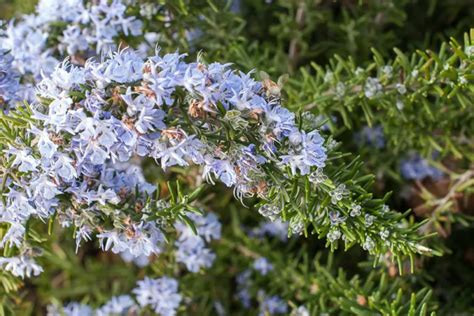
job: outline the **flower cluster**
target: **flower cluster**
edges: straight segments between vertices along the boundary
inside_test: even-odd
[[[273,270],[273,266],[268,259],[267,259],[263,257],[256,259],[253,264],[253,268],[257,271],[262,275],[264,276],[268,274],[269,272]]]
[[[0,25],[0,278],[0,309],[10,312],[43,310],[49,302],[48,315],[175,315],[179,313],[233,313],[241,307],[228,299],[235,295],[246,314],[303,316],[361,311],[385,313],[415,314],[415,310],[430,310],[429,291],[404,294],[417,286],[415,277],[408,283],[393,275],[406,271],[410,259],[412,271],[421,267],[417,254],[441,254],[438,241],[428,248],[431,229],[451,230],[436,223],[466,222],[461,203],[454,205],[461,210],[447,219],[431,216],[426,223],[389,209],[389,194],[383,195],[385,174],[398,179],[392,170],[397,169],[407,181],[444,176],[428,159],[410,152],[435,152],[456,171],[469,165],[471,116],[462,110],[471,108],[474,46],[467,35],[462,48],[454,38],[445,52],[420,51],[410,59],[395,49],[397,59],[387,62],[376,51],[374,62],[363,69],[337,56],[324,71],[306,56],[307,45],[299,39],[288,39],[287,51],[273,54],[284,63],[268,63],[269,58],[251,58],[267,40],[258,39],[247,54],[241,49],[248,41],[244,26],[259,17],[274,18],[273,6],[249,17],[242,1],[215,1],[85,0],[38,0],[36,12]],[[321,247],[346,250],[359,245],[377,266],[366,281],[356,276],[348,280],[343,273],[331,267],[332,255],[324,267],[318,263]],[[275,4],[282,25],[297,25],[301,34],[315,15],[305,2],[288,5]],[[453,200],[468,194],[472,171],[444,177],[450,195],[439,199],[434,213],[446,213]],[[287,66],[292,78],[282,75],[275,84],[266,73],[241,72],[253,63],[276,74]],[[204,62],[202,57],[232,60],[236,65]],[[418,215],[436,197],[426,194],[415,196],[424,200]],[[269,42],[287,41],[277,30]],[[388,280],[394,281],[389,290],[374,279]],[[345,149],[353,150],[358,144],[360,156],[351,156]],[[178,53],[184,48],[198,59]],[[377,169],[377,178],[363,172]],[[112,294],[102,295],[112,282]],[[239,16],[227,15],[229,10],[240,11]],[[377,195],[368,191],[375,183]],[[349,138],[349,147],[339,146]],[[220,219],[229,226],[222,230]]]
[[[128,36],[138,36],[144,33],[142,19],[128,14],[131,5],[140,6],[133,1],[117,0],[110,1],[106,0],[95,1],[73,0],[62,1],[58,0],[40,0],[34,14],[24,15],[16,21],[12,19],[3,31],[0,30],[0,49],[9,50],[13,58],[13,68],[26,78],[22,83],[20,91],[22,99],[32,100],[34,96],[34,84],[41,79],[41,74],[51,74],[59,61],[58,56],[71,55],[74,62],[80,64],[84,62],[85,58],[103,53],[117,48],[117,43]],[[147,46],[147,42],[143,41],[143,45]]]
[[[73,66],[66,61],[59,65],[50,76],[44,78],[36,88],[40,102],[33,103],[24,140],[12,142],[4,153],[12,168],[22,175],[18,178],[7,178],[5,194],[0,220],[12,225],[1,243],[15,244],[18,248],[25,247],[22,238],[26,221],[32,216],[45,220],[55,215],[63,227],[74,226],[77,248],[83,240],[90,240],[95,233],[103,248],[118,254],[128,252],[134,258],[160,253],[164,242],[162,223],[148,219],[168,207],[162,201],[150,199],[156,188],[145,181],[139,168],[132,163],[133,157],[152,157],[164,169],[174,166],[202,165],[203,178],[213,183],[216,178],[229,187],[234,186],[235,195],[240,198],[254,195],[265,196],[268,175],[263,168],[269,164],[281,172],[288,170],[290,175],[307,174],[314,168],[324,166],[326,155],[323,139],[316,130],[306,132],[298,129],[294,115],[279,104],[279,98],[248,75],[231,70],[228,65],[214,63],[207,66],[198,62],[186,63],[180,54],[156,55],[144,60],[134,50],[123,50],[110,55],[101,62],[89,61],[82,67]],[[178,261],[189,263],[196,250],[203,251],[203,263],[187,265],[192,272],[209,265],[213,257],[204,246],[204,241],[219,237],[216,229],[210,234],[203,229],[204,238],[192,238],[181,228],[181,236],[178,244]],[[255,127],[231,125],[238,120],[252,122]],[[113,218],[112,227],[106,218]]]
[[[146,308],[152,310],[155,314],[165,316],[173,316],[180,305],[182,300],[182,296],[178,291],[178,283],[175,279],[167,277],[162,277],[158,279],[146,278],[137,282],[137,287],[131,291],[135,297],[128,295],[122,295],[113,297],[106,303],[102,306],[96,309],[88,305],[72,302],[60,308],[53,305],[49,306],[48,311],[48,316],[57,316],[61,315],[72,316],[92,316],[123,315],[136,314]]]

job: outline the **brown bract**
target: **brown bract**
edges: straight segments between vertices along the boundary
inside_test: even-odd
[[[189,115],[194,118],[205,118],[206,116],[206,112],[204,108],[204,103],[205,102],[194,99],[192,100],[191,100],[189,105],[188,112]]]
[[[156,99],[156,93],[151,89],[149,87],[146,83],[142,83],[142,85],[140,86],[135,87],[134,90],[135,92],[143,94],[147,97],[152,99]]]

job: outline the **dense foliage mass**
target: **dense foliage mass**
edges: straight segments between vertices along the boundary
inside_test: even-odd
[[[469,314],[474,312],[472,225],[474,178],[474,31],[470,30],[474,7],[467,2],[278,0],[269,1],[179,0],[44,0],[0,2],[3,19],[0,29],[0,308],[1,314],[94,315],[383,315]]]

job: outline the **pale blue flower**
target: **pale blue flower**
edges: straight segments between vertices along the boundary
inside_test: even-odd
[[[375,148],[380,149],[385,147],[385,139],[382,126],[376,126],[372,128],[367,126],[365,126],[361,131],[356,134],[355,139],[359,146],[368,145],[366,146],[371,146]]]
[[[309,133],[301,132],[297,138],[293,137],[294,144],[292,144],[288,154],[281,156],[281,164],[289,166],[293,174],[296,174],[298,169],[302,175],[309,174],[311,171],[311,167],[315,166],[321,168],[325,166],[325,162],[327,157],[326,152],[326,148],[323,146],[324,140],[316,130]]]
[[[77,177],[77,173],[75,169],[72,165],[73,160],[67,156],[63,154],[64,155],[59,155],[55,164],[54,167],[55,170],[57,175],[61,177],[64,181],[69,182],[76,178]]]
[[[54,199],[57,195],[62,192],[58,189],[58,185],[52,181],[48,176],[43,175],[31,181],[30,187],[33,191],[33,198],[40,198],[48,200]]]
[[[142,70],[144,63],[142,59],[132,50],[122,50],[115,53],[110,53],[110,58],[103,63],[90,63],[92,73],[95,75],[102,84],[106,84],[113,82],[123,83],[136,81],[141,79],[143,75]]]
[[[291,315],[294,316],[310,316],[310,312],[305,306],[301,305],[302,306],[299,306],[295,309],[293,310]]]
[[[287,109],[283,107],[279,106],[275,106],[270,110],[266,112],[265,119],[265,123],[264,128],[268,129],[276,138],[277,140],[281,140],[283,137],[287,137],[294,131],[295,127],[295,115]]]
[[[10,219],[12,219],[21,222],[25,221],[32,215],[37,213],[36,209],[33,207],[25,193],[21,192],[21,191],[10,188],[10,190],[5,194],[7,198],[7,205],[4,210],[3,215]]]
[[[263,276],[267,275],[269,272],[273,270],[273,266],[269,261],[269,260],[263,257],[260,257],[253,262],[253,268],[257,271]]]
[[[23,278],[26,277],[36,276],[43,272],[43,268],[39,265],[36,262],[31,256],[21,255],[16,257],[0,257],[0,265],[5,271],[9,271],[15,276]]]
[[[430,177],[433,179],[438,179],[443,176],[443,172],[435,167],[430,165],[427,160],[423,159],[420,155],[413,155],[401,161],[400,166],[401,173],[404,178],[408,180],[422,180],[425,178]]]
[[[236,295],[240,302],[243,306],[244,308],[249,309],[251,306],[251,296],[249,290],[245,288],[241,288],[243,289],[238,290],[237,295]]]
[[[18,149],[10,146],[10,148],[4,152],[8,153],[7,154],[15,156],[15,158],[12,163],[12,166],[18,166],[18,170],[21,172],[25,172],[36,171],[37,167],[40,163],[40,161],[34,158],[31,154],[29,150],[25,149]]]
[[[92,231],[87,225],[83,225],[77,228],[75,232],[76,249],[75,250],[77,254],[79,248],[82,241],[86,241],[86,242],[91,240],[91,236],[89,235],[93,232]]]
[[[128,234],[124,231],[118,229],[104,232],[97,235],[101,243],[101,246],[104,251],[110,250],[115,253],[118,254],[128,250],[134,257],[141,256],[139,255],[149,256],[152,254],[159,254],[161,251],[161,247],[164,241],[163,233],[160,230],[153,222],[144,223],[131,225],[130,229],[133,233],[133,235]]]
[[[207,268],[211,267],[214,261],[216,256],[210,249],[206,248],[204,240],[197,236],[196,236],[183,239],[179,239],[176,244],[177,245],[176,258],[177,262],[183,263],[189,271],[195,273],[199,272],[201,268]]]
[[[174,279],[168,277],[164,277],[157,279],[151,279],[145,276],[145,279],[137,282],[137,287],[132,291],[136,296],[137,301],[141,307],[150,306],[154,311],[154,312],[163,316],[172,316],[176,315],[176,311],[182,300],[182,296],[178,292],[178,282]]]
[[[141,268],[145,267],[149,265],[150,261],[149,257],[144,255],[135,256],[131,254],[130,250],[126,250],[122,252],[121,251],[120,255],[123,260],[128,263],[132,262],[137,266]]]
[[[235,170],[231,163],[227,160],[215,159],[208,157],[206,160],[206,164],[204,168],[203,175],[209,182],[213,183],[212,176],[222,181],[227,187],[231,187],[236,183],[237,177]]]
[[[183,263],[189,271],[196,273],[202,268],[207,268],[211,266],[215,259],[215,254],[210,249],[206,248],[206,242],[209,242],[214,239],[220,239],[221,235],[221,225],[216,216],[212,213],[205,216],[200,216],[193,213],[188,213],[187,215],[193,222],[197,231],[198,235],[194,234],[193,230],[184,223],[177,223],[175,226],[180,235],[176,243],[177,248],[176,255],[177,261]]]
[[[67,54],[73,55],[79,51],[86,51],[89,47],[89,43],[87,37],[82,30],[79,25],[68,25],[64,31],[60,40],[62,45],[60,47],[62,46],[66,47]]]
[[[83,304],[75,302],[71,302],[64,306],[63,309],[62,313],[63,312],[65,316],[93,316],[94,314],[92,307],[86,304]]]
[[[129,314],[129,310],[136,309],[135,303],[131,296],[127,295],[116,296],[112,297],[109,301],[100,308],[95,311],[96,316],[124,315]]]
[[[152,157],[161,161],[161,166],[165,171],[168,167],[176,165],[183,166],[188,166],[190,161],[200,165],[204,160],[204,158],[201,151],[204,146],[199,139],[197,139],[194,135],[188,136],[182,131],[178,130],[171,132],[177,136],[169,137],[166,142],[162,141],[156,141],[153,148]]]
[[[259,296],[263,296],[259,306],[259,311],[260,309],[259,315],[262,316],[269,315],[282,314],[286,314],[288,311],[288,307],[287,303],[278,296],[276,295],[268,297],[264,294],[260,294]]]
[[[256,228],[251,231],[252,234],[254,234],[259,237],[263,237],[265,235],[273,236],[281,240],[282,241],[287,241],[288,239],[288,233],[289,223],[281,220],[276,220],[272,222],[263,222]]]
[[[8,102],[17,99],[17,94],[20,87],[19,84],[19,75],[13,68],[13,58],[10,53],[5,50],[0,48],[0,107],[4,102]]]

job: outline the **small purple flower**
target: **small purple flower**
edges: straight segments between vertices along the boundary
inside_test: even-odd
[[[15,158],[13,161],[12,166],[18,166],[18,170],[21,172],[27,172],[36,171],[37,166],[40,164],[40,161],[34,158],[31,154],[29,150],[23,149],[20,150],[13,147],[10,147],[9,149],[5,151],[7,154],[15,156]]]
[[[278,296],[276,295],[268,297],[263,293],[259,293],[261,298],[261,300],[259,308],[260,312],[259,311],[259,316],[269,315],[282,314],[286,314],[288,311],[288,306],[286,302]]]
[[[267,275],[269,272],[273,270],[273,266],[266,258],[262,257],[257,259],[256,259],[253,264],[254,269],[256,270],[263,276]]]

